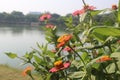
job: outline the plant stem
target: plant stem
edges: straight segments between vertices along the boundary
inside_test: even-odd
[[[73,51],[74,52],[76,53],[76,54],[81,60],[84,65],[85,68],[86,65],[84,61],[80,55],[78,53],[79,52],[77,52],[69,45],[68,45]]]
[[[111,45],[108,45],[108,47],[110,51],[111,54],[112,52],[112,50]]]
[[[113,59],[114,63],[116,67],[116,71],[119,71],[120,73],[120,71],[116,62],[114,58]]]
[[[67,80],[67,71],[66,70],[64,71],[65,75],[65,80]]]
[[[64,47],[60,48],[56,54],[60,57],[60,52],[61,52],[63,48]]]
[[[103,69],[106,73],[107,75],[108,73],[106,69],[103,64],[102,62],[101,64]]]
[[[120,0],[119,0],[118,5],[118,27],[120,27]]]
[[[28,75],[30,76],[32,80],[35,80],[31,74]]]
[[[82,0],[82,1],[84,5],[85,7],[86,5],[86,4],[84,0]]]

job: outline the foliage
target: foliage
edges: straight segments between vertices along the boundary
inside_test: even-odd
[[[17,11],[14,11],[10,13],[2,12],[4,13],[0,13],[0,23],[3,24],[25,24],[30,25],[30,23],[35,22],[39,23],[41,26],[44,26],[44,23],[45,22],[41,21],[38,20],[42,13],[40,14],[35,14],[29,13],[25,15],[21,12]],[[95,10],[91,12],[92,15],[94,19],[98,25],[114,25],[116,21],[116,19],[115,14],[111,13],[106,14],[96,15],[97,14],[101,12],[101,10]],[[63,17],[68,17],[72,15],[70,14],[68,14],[64,16],[59,15],[54,13],[55,14],[51,14],[52,16],[52,18],[48,21],[52,24],[57,25],[57,28],[61,30],[64,30],[66,27],[65,23],[64,25]],[[76,26],[79,22],[78,18],[76,17],[71,18],[73,19],[74,26],[75,24]]]
[[[120,10],[120,3],[118,8],[117,10],[117,6],[113,5],[112,9],[99,10],[95,11],[93,6],[86,5],[86,3],[82,0],[84,4],[84,8],[74,13],[75,16],[71,15],[61,18],[64,20],[66,27],[64,34],[58,34],[57,27],[49,22],[49,18],[46,17],[42,18],[42,22],[44,20],[46,27],[44,28],[46,37],[46,40],[49,42],[45,44],[47,45],[41,45],[37,42],[38,49],[34,49],[30,52],[21,57],[19,57],[13,53],[6,53],[9,57],[14,58],[16,57],[22,60],[26,64],[31,64],[34,68],[34,69],[40,76],[40,80],[119,80],[120,78],[120,27],[120,20],[119,22],[120,14],[119,16]],[[112,14],[118,14],[113,16],[115,16],[116,25],[111,24],[111,21],[107,23],[105,23],[101,25],[95,21],[94,16],[100,15],[98,14],[103,12],[104,14],[105,10],[109,10],[111,15]],[[34,79],[30,73],[28,75],[30,76],[32,80],[34,80]],[[76,18],[77,23],[73,22]],[[42,16],[45,14],[41,15]]]

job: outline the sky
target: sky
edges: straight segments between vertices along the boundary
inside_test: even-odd
[[[0,0],[0,13],[3,12],[11,13],[13,11],[19,11],[24,13],[25,14],[29,13],[30,12],[45,12],[56,13],[61,15],[65,15],[69,13],[73,13],[76,10],[78,10],[82,8],[83,6],[82,0]],[[116,4],[118,4],[118,0],[85,0],[86,4],[95,6],[97,10],[98,9],[111,8],[111,5]]]

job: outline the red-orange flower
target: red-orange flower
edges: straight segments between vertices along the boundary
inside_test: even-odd
[[[68,61],[63,63],[63,61],[62,60],[58,60],[60,61],[56,61],[54,64],[54,67],[49,70],[49,72],[53,72],[51,73],[56,72],[60,70],[63,70],[69,67],[71,63]]]
[[[75,13],[74,11],[72,15],[74,16],[78,16],[84,13],[85,13],[84,9],[80,9],[82,10],[76,10]]]
[[[32,67],[28,66],[29,67],[26,67],[22,73],[23,76],[27,76],[26,75],[31,73]]]
[[[42,21],[46,20],[51,18],[51,15],[49,13],[45,13],[47,14],[42,14],[44,15],[40,16],[39,20]]]
[[[112,60],[112,58],[110,58],[110,57],[106,55],[107,56],[103,56],[99,59],[95,61],[97,62],[103,62]]]
[[[86,11],[87,10],[92,10],[96,9],[96,7],[87,5],[82,8]]]
[[[78,11],[73,12],[73,16],[78,16],[83,14],[88,10],[93,10],[97,7],[87,5],[85,6],[80,10],[76,10]]]
[[[64,51],[72,52],[71,51],[73,50],[69,47],[67,45],[64,49]]]
[[[113,4],[112,6],[112,10],[114,10],[118,9],[117,5]]]

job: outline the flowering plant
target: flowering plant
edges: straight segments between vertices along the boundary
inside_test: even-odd
[[[14,58],[18,58],[22,59],[25,63],[29,63],[33,66],[35,71],[39,74],[40,78],[39,80],[119,80],[120,78],[120,42],[119,44],[120,36],[120,0],[119,1],[118,6],[113,4],[112,8],[108,9],[100,10],[94,10],[97,9],[93,6],[86,5],[85,1],[83,0],[84,7],[80,10],[75,11],[71,16],[63,18],[66,25],[66,30],[63,32],[66,34],[61,34],[61,35],[57,33],[57,26],[56,26],[52,24],[48,23],[49,19],[52,17],[51,15],[46,13],[42,15],[41,15],[40,19],[41,21],[45,21],[46,27],[44,28],[46,37],[46,40],[49,42],[45,45],[41,45],[37,43],[39,50],[35,49],[34,50],[30,52],[25,54],[23,57],[19,57],[15,54],[11,53],[6,53],[9,57]],[[110,12],[115,18],[116,19],[114,25],[109,25],[99,24],[95,21],[94,16],[102,14],[107,11],[105,10],[109,10],[109,14]],[[74,17],[78,19],[79,23],[75,24],[73,20]],[[50,51],[49,46],[52,45],[53,47]],[[34,80],[34,79],[30,74],[29,76]],[[26,73],[24,72],[24,74],[28,74]]]

